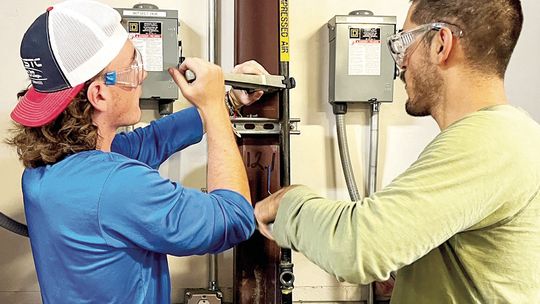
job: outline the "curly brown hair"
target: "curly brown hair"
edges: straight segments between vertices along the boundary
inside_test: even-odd
[[[12,134],[11,138],[5,140],[6,143],[16,147],[19,158],[23,163],[26,168],[33,168],[57,163],[66,157],[75,153],[83,151],[96,149],[98,137],[98,128],[92,122],[93,107],[87,98],[87,91],[91,82],[87,82],[85,86],[62,113],[53,121],[41,127],[27,127],[14,122],[14,128],[10,130]],[[19,97],[24,95],[25,90],[16,95]]]

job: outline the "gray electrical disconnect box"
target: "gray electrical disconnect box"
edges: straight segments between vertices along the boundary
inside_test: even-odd
[[[387,46],[387,38],[396,32],[396,16],[374,16],[370,11],[358,11],[347,15],[337,15],[328,22],[329,34],[329,74],[329,99],[331,103],[386,102],[391,102],[393,98],[393,88],[396,71],[396,67]]]
[[[134,45],[140,52],[143,58],[144,67],[149,74],[143,84],[143,93],[140,99],[173,100],[178,99],[178,88],[168,73],[167,69],[178,65],[180,55],[179,51],[178,28],[178,12],[175,10],[165,10],[150,7],[138,8],[117,8],[122,17],[122,23],[126,29],[130,38]]]

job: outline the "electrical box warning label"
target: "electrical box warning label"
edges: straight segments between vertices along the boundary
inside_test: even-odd
[[[381,76],[381,32],[380,28],[351,28],[349,30],[349,56],[348,73],[349,75],[372,76]]]
[[[129,37],[142,56],[145,70],[150,71],[163,71],[163,45],[162,22],[148,21],[130,22],[128,24],[128,29]]]

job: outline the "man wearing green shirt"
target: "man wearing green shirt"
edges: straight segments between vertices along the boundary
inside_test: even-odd
[[[406,112],[414,116],[432,116],[442,131],[425,149],[411,166],[382,190],[358,202],[334,201],[323,198],[304,186],[287,187],[258,203],[255,209],[260,231],[283,247],[289,247],[302,253],[315,263],[341,280],[364,284],[388,279],[392,271],[398,271],[391,303],[540,303],[540,144],[540,126],[523,111],[509,105],[504,90],[504,74],[521,30],[523,18],[520,0],[413,0],[402,32],[389,38],[389,48],[402,72],[408,96]],[[268,230],[268,224],[273,222],[273,231]]]

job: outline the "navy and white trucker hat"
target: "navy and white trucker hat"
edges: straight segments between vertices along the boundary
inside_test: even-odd
[[[48,8],[46,12],[38,17],[26,32],[21,42],[20,55],[31,82],[31,88],[20,100],[11,114],[11,118],[19,124],[30,127],[36,127],[46,125],[59,116],[73,99],[83,88],[85,82],[91,79],[101,71],[117,56],[124,45],[128,37],[127,33],[120,22],[121,18],[118,12],[112,8],[99,2],[88,0],[69,0]]]

